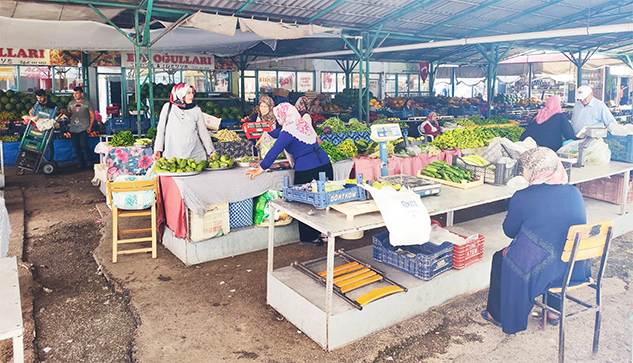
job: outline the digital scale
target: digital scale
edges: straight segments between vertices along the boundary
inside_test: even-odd
[[[586,157],[586,151],[585,149],[590,142],[595,139],[601,139],[607,137],[607,128],[603,127],[591,126],[585,126],[580,130],[576,136],[578,138],[584,138],[580,144],[578,148],[578,159],[574,167],[582,167],[585,165]]]
[[[422,196],[438,195],[441,191],[441,184],[428,180],[427,180],[410,175],[401,174],[397,175],[385,176],[378,178],[378,180],[389,183],[393,185],[398,184],[410,188],[414,192]]]
[[[269,132],[273,130],[268,122],[247,122],[243,124],[242,129],[246,135],[247,139],[259,139],[264,132]]]
[[[379,125],[372,125],[370,138],[374,141],[379,143],[379,151],[381,163],[381,176],[388,176],[388,161],[387,142],[395,140],[402,137],[402,133],[399,124],[381,124]]]

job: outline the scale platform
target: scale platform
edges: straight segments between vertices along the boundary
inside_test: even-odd
[[[378,178],[379,181],[383,181],[392,184],[400,184],[403,186],[409,187],[410,189],[421,196],[425,196],[436,195],[440,194],[441,190],[441,184],[431,181],[419,178],[414,176],[402,174],[386,176]]]

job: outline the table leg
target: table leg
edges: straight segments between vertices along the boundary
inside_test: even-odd
[[[268,256],[267,273],[272,275],[273,270],[274,248],[274,223],[275,209],[270,202],[269,205],[269,217],[268,240]]]
[[[326,322],[326,330],[325,334],[326,340],[326,349],[328,349],[329,335],[329,320],[331,315],[331,311],[333,298],[333,272],[334,266],[335,244],[335,237],[328,236],[327,247],[327,259],[326,274],[327,272],[326,281],[326,300],[325,304]]]
[[[622,190],[622,194],[621,207],[620,214],[623,215],[625,214],[625,210],[627,205],[628,194],[630,175],[630,170],[628,170],[624,172],[624,176]]]
[[[447,212],[446,227],[453,226],[454,220],[454,211],[449,211]]]
[[[16,363],[24,363],[24,351],[23,338],[23,334],[18,335],[20,336],[14,337],[13,338],[13,362]]]

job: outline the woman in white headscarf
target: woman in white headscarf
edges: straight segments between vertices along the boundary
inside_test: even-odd
[[[319,146],[316,132],[307,118],[302,118],[296,108],[288,103],[281,103],[275,107],[273,111],[277,121],[282,127],[274,130],[268,134],[277,139],[257,169],[246,170],[245,174],[251,179],[263,173],[265,169],[269,168],[281,152],[285,150],[293,156],[295,163],[295,169],[294,184],[303,184],[308,183],[319,178],[319,172],[325,172],[328,180],[333,180],[333,168],[327,153]],[[323,240],[318,231],[306,225],[299,223],[300,241],[306,243],[321,244]]]
[[[190,84],[180,83],[173,87],[170,97],[170,102],[165,104],[161,110],[154,147],[153,159],[159,159],[162,155],[168,159],[173,157],[184,159],[193,159],[197,162],[205,160],[216,152],[205,125],[202,111],[193,100],[196,91]]]
[[[528,317],[533,307],[535,298],[545,293],[549,288],[561,286],[567,264],[561,260],[569,226],[586,223],[586,212],[582,196],[576,187],[567,183],[568,179],[565,169],[555,152],[545,147],[537,147],[521,154],[520,159],[523,166],[524,176],[529,183],[528,187],[515,193],[510,200],[507,214],[503,223],[503,229],[506,236],[513,239],[510,245],[493,255],[487,306],[481,313],[482,318],[500,327],[507,334],[513,334],[527,329]],[[588,281],[591,272],[585,263],[576,263],[571,277],[572,285]],[[553,325],[559,324],[559,317],[548,312],[548,322]],[[547,303],[555,307],[559,303],[552,297]]]

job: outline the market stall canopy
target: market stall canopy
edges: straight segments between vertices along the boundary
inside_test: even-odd
[[[134,49],[133,44],[111,26],[90,21],[58,21],[17,19],[0,17],[0,44],[6,48],[42,48],[67,49],[89,51],[109,50],[130,51]],[[165,52],[172,51],[206,53],[227,56],[239,54],[267,39],[252,32],[245,32],[233,29],[233,36],[212,33],[199,29],[187,27],[175,29],[163,37],[152,47],[155,52]],[[164,31],[161,29],[150,30],[151,40],[157,37]],[[339,37],[332,34],[305,35],[309,37]],[[81,36],[77,36],[77,30],[81,28]],[[42,28],[46,28],[45,37],[42,32]],[[132,29],[123,29],[129,34]]]
[[[441,42],[482,38],[494,39],[495,44],[513,45],[507,56],[519,54],[526,49],[541,49],[576,52],[598,49],[598,53],[612,55],[625,54],[633,49],[633,32],[625,27],[633,22],[633,0],[593,0],[589,1],[561,0],[522,1],[512,0],[400,0],[378,1],[336,0],[287,0],[265,1],[243,0],[165,0],[154,2],[150,23],[153,29],[161,26],[158,21],[176,22],[183,16],[191,16],[202,10],[200,14],[236,17],[241,31],[252,30],[265,39],[278,38],[274,43],[260,42],[250,47],[239,46],[251,56],[280,58],[292,56],[303,56],[307,58],[353,59],[357,56],[349,49],[344,41],[312,36],[305,40],[285,39],[284,34],[295,33],[293,29],[271,32],[252,21],[263,21],[267,23],[341,29],[355,43],[354,37],[366,34],[365,40],[376,42],[372,61],[439,61],[460,64],[486,63],[486,58],[475,44],[464,41],[453,44]],[[117,26],[128,29],[133,27],[136,8],[148,2],[125,0],[24,0],[17,3],[58,4],[62,2],[64,7],[79,4],[89,11],[89,4],[104,13],[103,9],[118,8],[125,10],[114,16],[106,15]],[[588,31],[596,28],[620,25],[624,27],[601,33]],[[6,14],[3,7],[2,16],[14,18],[29,17],[29,14]],[[539,38],[516,37],[515,34],[542,33]],[[570,34],[568,30],[585,28],[587,32]],[[424,47],[413,47],[421,43]],[[227,25],[225,31],[232,30]],[[40,29],[40,34],[48,31]],[[208,50],[201,47],[200,52]]]
[[[0,3],[0,15],[6,17],[39,20],[70,21],[92,21],[102,23],[107,22],[89,7],[83,5],[63,4],[50,3],[48,4],[29,2],[2,0]],[[107,18],[113,18],[120,14],[125,9],[108,7],[103,7],[99,9]]]

